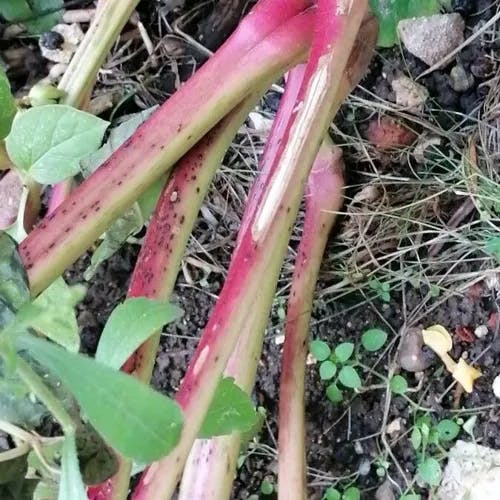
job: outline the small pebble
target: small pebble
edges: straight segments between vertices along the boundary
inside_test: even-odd
[[[485,337],[488,333],[488,327],[485,325],[481,325],[477,327],[476,327],[474,331],[475,336],[480,339],[481,338]]]
[[[474,78],[471,74],[467,73],[462,65],[457,65],[452,68],[450,75],[450,86],[457,92],[464,92],[468,90],[473,86],[474,82]]]
[[[398,417],[388,424],[386,428],[386,433],[390,435],[396,434],[400,432],[402,428],[402,418]]]
[[[396,103],[414,112],[418,112],[422,111],[424,105],[429,96],[427,88],[417,83],[413,80],[403,75],[393,80],[391,84],[396,96]]]
[[[358,467],[358,471],[361,476],[366,476],[370,473],[371,463],[370,465],[370,460],[367,458],[363,458],[360,462]]]
[[[493,381],[492,388],[493,388],[493,392],[496,398],[500,399],[500,375],[497,375]]]
[[[55,50],[60,48],[64,42],[64,38],[61,34],[56,31],[50,31],[43,33],[40,37],[40,45],[45,48],[51,50]]]

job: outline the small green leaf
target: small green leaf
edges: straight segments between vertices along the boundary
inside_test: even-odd
[[[112,369],[87,357],[69,352],[47,341],[26,335],[18,339],[20,347],[29,351],[30,355],[53,372],[74,395],[92,425],[114,448],[125,456],[140,462],[147,463],[157,460],[171,451],[179,440],[183,419],[181,410],[177,403],[162,395],[130,376]]]
[[[424,461],[419,463],[417,469],[420,476],[425,482],[431,486],[438,486],[441,481],[441,467],[438,461],[431,457],[427,457]]]
[[[120,249],[130,236],[140,231],[144,224],[144,220],[140,210],[138,204],[134,202],[134,205],[121,216],[115,220],[106,232],[102,241],[94,252],[91,258],[91,263],[84,273],[84,279],[88,281],[93,277],[99,265],[108,259]]]
[[[460,427],[457,423],[452,420],[448,419],[444,419],[438,423],[436,428],[438,436],[440,441],[451,441],[455,439],[458,435],[460,431]]]
[[[332,361],[328,360],[326,360],[321,363],[319,371],[320,377],[323,380],[328,380],[332,379],[335,375],[337,371],[337,367],[336,366]]]
[[[259,418],[249,395],[238,386],[236,384],[232,378],[227,377],[220,381],[213,399],[200,430],[199,437],[204,438],[208,438],[223,435],[228,435],[234,432],[247,432],[255,426],[258,422]]]
[[[17,111],[14,98],[11,93],[11,89],[9,81],[3,69],[0,66],[0,140],[5,138],[10,132],[12,122]]]
[[[362,344],[364,348],[368,351],[373,352],[377,351],[382,348],[387,340],[387,333],[381,329],[373,328],[364,332],[361,339]]]
[[[65,105],[56,104],[36,107],[18,114],[14,120],[10,133],[6,140],[6,145],[9,156],[15,165],[41,184],[54,184],[79,173],[80,169],[79,162],[81,158],[96,150],[100,144],[109,123],[90,114]]]
[[[143,111],[131,115],[127,118],[119,125],[111,129],[107,141],[101,148],[82,158],[81,162],[81,172],[84,177],[88,177],[105,161],[128,139],[133,135],[137,128],[149,118],[159,106],[154,106]]]
[[[421,496],[419,494],[415,494],[411,493],[410,494],[406,494],[401,496],[399,499],[400,500],[421,500]]]
[[[391,391],[397,394],[401,395],[406,393],[408,389],[408,384],[406,380],[403,376],[399,375],[396,375],[391,378],[390,383],[390,387]]]
[[[9,318],[11,316],[3,311],[2,304],[12,311],[16,311],[25,303],[29,301],[30,297],[27,276],[21,259],[18,253],[16,243],[11,237],[4,233],[0,232],[0,299],[3,303],[0,303],[0,320],[6,313]],[[6,325],[0,323],[0,328]]]
[[[500,261],[500,236],[498,237],[493,237],[487,240],[486,243],[486,248],[487,252],[491,254],[496,258],[499,263]]]
[[[362,383],[360,378],[356,370],[351,366],[343,366],[339,373],[339,381],[346,387],[353,389],[357,389],[361,387]]]
[[[412,431],[410,439],[414,450],[418,450],[419,449],[422,442],[422,435],[419,428],[415,426]]]
[[[342,498],[342,500],[360,500],[361,496],[360,490],[356,487],[352,486],[343,491],[344,492]]]
[[[261,484],[261,491],[263,495],[271,495],[274,491],[274,486],[268,479],[264,479]]]
[[[349,360],[352,355],[354,351],[354,344],[352,343],[346,342],[340,344],[336,347],[334,352],[335,356],[335,357],[340,363],[344,363],[348,360]]]
[[[343,396],[342,392],[334,382],[333,384],[331,384],[327,387],[326,392],[327,397],[331,402],[335,403],[339,403],[343,401]]]
[[[86,288],[80,285],[69,287],[62,278],[58,278],[31,303],[25,305],[19,310],[16,321],[34,329],[72,352],[78,352],[80,345],[80,340],[75,311],[75,305],[85,297]]]
[[[314,358],[320,361],[324,361],[330,356],[331,352],[330,348],[326,342],[319,340],[313,340],[310,344],[310,351]]]
[[[0,0],[0,14],[6,19],[11,22],[19,22],[25,25],[26,29],[33,34],[39,34],[48,31],[62,19],[64,0]]]
[[[61,476],[59,489],[58,500],[87,500],[87,495],[80,472],[76,448],[75,436],[72,434],[66,434],[62,447],[61,466]]]
[[[118,370],[134,351],[153,334],[161,330],[164,325],[174,321],[182,316],[182,310],[171,304],[141,297],[127,299],[113,310],[105,326],[100,339],[95,356],[96,360]]]
[[[323,498],[323,500],[341,500],[341,493],[336,489],[332,487],[329,487],[325,492]]]
[[[474,439],[474,428],[476,424],[477,420],[477,415],[473,415],[466,420],[463,425],[462,428],[466,433]]]
[[[435,14],[439,12],[440,4],[438,0],[370,0],[370,4],[379,21],[379,28],[378,45],[382,47],[391,47],[397,42],[397,25],[400,20],[411,17],[416,17]]]

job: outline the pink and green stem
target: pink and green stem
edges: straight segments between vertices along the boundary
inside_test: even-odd
[[[343,168],[340,149],[325,140],[319,152],[310,174],[305,193],[306,207],[302,238],[298,247],[287,310],[280,390],[279,417],[279,438],[278,455],[279,459],[278,488],[279,498],[290,500],[303,500],[307,498],[306,489],[305,422],[304,404],[305,392],[305,370],[308,347],[309,326],[315,286],[328,236],[336,217],[335,212],[341,208],[343,193]]]
[[[187,242],[197,218],[199,210],[213,178],[229,145],[247,116],[264,92],[266,87],[250,95],[213,129],[188,153],[180,160],[162,193],[152,218],[131,279],[128,293],[128,297],[146,297],[158,300],[169,300],[173,290]],[[117,472],[111,479],[100,485],[89,488],[89,500],[121,500],[126,497],[131,471],[131,462],[123,457],[118,457],[119,466]],[[144,382],[149,383],[160,339],[160,331],[147,340],[121,368]]]
[[[231,39],[223,47],[222,56],[212,58],[189,80],[121,147],[65,200],[57,210],[48,216],[29,234],[20,247],[20,253],[28,275],[31,292],[35,296],[45,288],[83,253],[108,227],[125,210],[157,179],[163,175],[219,121],[247,95],[264,82],[274,80],[285,71],[305,58],[309,47],[313,16],[311,12],[305,12],[286,20],[254,47],[243,53],[233,53],[229,50]],[[219,74],[225,74],[225,81],[221,84]],[[233,36],[238,41],[238,29]]]
[[[184,412],[184,425],[178,445],[168,456],[147,468],[132,497],[137,500],[159,500],[171,497],[179,480],[184,463],[195,440],[220,378],[255,302],[261,292],[262,282],[269,279],[275,288],[293,222],[296,216],[307,177],[328,125],[340,104],[336,99],[344,71],[367,6],[366,1],[346,2],[320,2],[318,7],[315,39],[313,43],[313,50],[299,95],[298,105],[294,109],[276,159],[277,165],[263,187],[264,192],[250,224],[243,226],[224,287],[179,389],[177,400]]]

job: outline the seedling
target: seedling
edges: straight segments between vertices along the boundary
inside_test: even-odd
[[[417,467],[420,478],[431,487],[435,487],[439,485],[442,474],[440,460],[446,456],[446,451],[443,446],[456,439],[460,431],[460,427],[454,420],[446,419],[434,423],[429,415],[424,415],[417,418],[413,427],[410,437],[411,442],[414,449],[417,453]],[[441,455],[437,458],[433,455],[437,452]]]
[[[386,282],[383,282],[375,278],[368,281],[368,285],[371,289],[375,291],[378,298],[387,303],[391,302],[390,289],[390,284]]]
[[[349,389],[356,390],[362,388],[362,382],[357,369],[359,365],[356,359],[355,350],[355,345],[349,342],[345,342],[338,345],[332,350],[326,342],[317,339],[310,342],[310,351],[313,357],[320,362],[319,371],[320,378],[325,381],[331,381],[326,390],[326,396],[333,403],[339,403],[343,401],[344,397],[342,390],[339,386]],[[381,349],[387,341],[387,333],[380,329],[373,328],[365,331],[362,336],[361,343],[362,347],[368,352],[375,352]],[[396,389],[402,389],[401,382],[398,378],[396,381]]]
[[[342,491],[337,490],[339,489],[333,487],[329,487],[324,493],[323,500],[359,500],[361,497],[361,492],[356,486],[350,486]]]

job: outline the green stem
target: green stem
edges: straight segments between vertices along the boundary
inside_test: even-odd
[[[98,72],[121,31],[140,0],[99,0],[96,14],[84,38],[59,84],[59,88],[66,92],[66,96],[63,101],[64,103],[81,109],[94,84]]]
[[[64,434],[74,433],[77,426],[62,404],[52,392],[47,387],[42,380],[25,360],[18,356],[16,363],[16,371],[20,377],[43,404],[44,404],[61,426]]]

